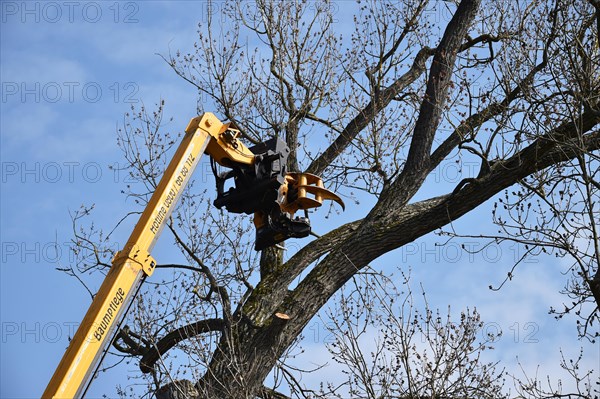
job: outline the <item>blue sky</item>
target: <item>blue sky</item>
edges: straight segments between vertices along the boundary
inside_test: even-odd
[[[197,110],[196,91],[177,77],[157,54],[190,47],[196,38],[197,24],[205,19],[207,10],[205,1],[145,2],[5,2],[1,3],[0,65],[2,92],[0,116],[2,181],[0,196],[1,255],[0,282],[1,313],[0,390],[1,398],[31,398],[40,396],[65,349],[69,336],[89,305],[90,297],[82,286],[54,268],[70,263],[66,243],[70,239],[71,223],[69,214],[83,204],[95,204],[94,219],[100,227],[109,228],[134,205],[120,194],[127,177],[108,168],[124,162],[116,145],[116,127],[131,105],[147,104],[149,108],[161,99],[166,99],[166,115],[174,118],[171,131],[181,131]],[[598,369],[599,347],[577,342],[573,319],[558,323],[546,313],[550,305],[559,305],[562,299],[557,293],[564,283],[556,261],[533,259],[517,270],[516,279],[499,292],[487,290],[488,285],[500,283],[509,269],[518,249],[504,246],[471,256],[451,245],[442,250],[435,245],[436,237],[424,238],[375,262],[380,269],[411,266],[414,283],[421,283],[429,293],[431,305],[444,310],[450,304],[455,313],[467,307],[476,307],[489,327],[505,333],[489,356],[516,373],[516,356],[529,370],[558,377],[559,347],[575,357],[580,344],[586,346],[585,367]],[[137,365],[123,365],[100,375],[91,388],[89,397],[116,396],[114,385],[128,386],[127,370],[137,370]],[[451,162],[439,170],[429,183],[454,185],[462,178]],[[481,225],[482,218],[490,219],[489,205],[456,224],[465,233]],[[316,319],[304,345],[309,348],[321,348],[324,335]],[[156,247],[153,257],[168,261],[173,249],[165,244]],[[344,218],[365,212],[352,204]],[[325,374],[335,378],[335,366],[313,378],[318,382]],[[312,358],[298,359],[299,363],[319,360],[311,350]],[[100,285],[100,275],[89,279],[92,286]],[[129,232],[121,231],[122,240]]]

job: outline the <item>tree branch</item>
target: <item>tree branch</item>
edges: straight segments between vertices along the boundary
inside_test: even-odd
[[[263,387],[258,394],[258,397],[262,399],[290,399],[290,397],[279,392],[267,387]]]
[[[246,301],[243,306],[238,309],[244,316],[249,318],[256,324],[261,324],[270,317],[276,304],[280,303],[290,284],[311,264],[322,255],[329,252],[352,235],[363,221],[361,219],[342,226],[324,235],[305,246],[290,259],[285,263],[272,270],[267,274],[261,280]]]
[[[148,373],[152,372],[154,365],[161,355],[165,353],[176,345],[182,341],[200,334],[204,334],[210,332],[222,332],[225,324],[222,319],[215,319],[213,318],[192,323],[179,328],[169,333],[162,338],[143,355],[140,361],[140,368],[143,373]]]
[[[215,292],[219,294],[223,311],[222,311],[224,320],[229,322],[231,315],[231,306],[228,293],[225,287],[220,286],[212,272],[188,245],[183,241],[174,228],[171,223],[167,223],[168,227],[173,234],[177,242],[194,261],[199,265],[202,272],[208,279],[211,289]]]
[[[400,210],[389,209],[391,216],[385,224],[376,219],[363,223],[357,232],[320,262],[298,286],[288,294],[278,309],[291,317],[292,322],[286,325],[285,337],[296,336],[320,307],[359,270],[381,255],[404,245],[457,219],[483,203],[494,195],[529,175],[557,163],[574,158],[582,151],[594,151],[600,149],[600,131],[584,135],[600,122],[600,115],[592,110],[587,110],[576,120],[563,123],[546,136],[539,138],[529,146],[503,162],[496,163],[488,174],[478,179],[476,183],[467,185],[455,195],[449,194],[417,203]],[[578,135],[583,135],[583,148],[576,146]],[[562,142],[557,142],[556,138],[562,138]]]
[[[431,68],[424,99],[422,103],[416,123],[405,166],[405,170],[424,170],[428,164],[431,146],[441,118],[443,109],[447,99],[448,88],[451,80],[456,58],[469,28],[477,12],[480,0],[462,0],[448,25],[434,56]]]
[[[188,265],[178,264],[159,264],[161,265],[156,265],[155,269],[164,268],[162,269],[170,268],[174,268],[188,270],[200,273],[204,273],[204,270],[200,268]]]
[[[480,2],[479,0],[463,0],[447,26],[441,41],[436,50],[432,64],[425,94],[414,129],[405,165],[397,179],[383,190],[377,203],[366,219],[381,218],[385,219],[391,216],[390,209],[396,209],[403,208],[419,189],[430,171],[430,152],[435,135],[441,120],[442,112],[447,100],[449,88],[456,58],[469,28],[477,12]]]
[[[324,152],[309,165],[306,172],[321,175],[325,170],[347,147],[364,128],[373,120],[375,116],[391,102],[400,92],[414,82],[421,74],[425,72],[425,62],[430,56],[434,54],[435,50],[428,47],[423,47],[417,54],[410,69],[395,81],[388,87],[382,91],[378,99],[373,99],[349,122],[336,139]]]

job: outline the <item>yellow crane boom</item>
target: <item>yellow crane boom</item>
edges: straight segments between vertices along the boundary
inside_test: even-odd
[[[306,174],[286,174],[287,147],[280,141],[250,149],[238,140],[239,132],[228,123],[223,123],[211,112],[190,120],[181,143],[135,227],[124,248],[115,254],[109,271],[41,398],[82,398],[100,362],[144,279],[152,274],[156,264],[150,253],[157,239],[176,205],[203,153],[210,155],[212,160],[224,166],[235,167],[236,173],[217,178],[218,197],[214,205],[236,212],[255,213],[255,222],[257,229],[257,250],[292,237],[307,236],[310,230],[307,218],[293,218],[295,210],[320,206],[323,199],[332,199],[344,205],[337,195],[324,188],[320,178]],[[225,192],[223,188],[223,181],[231,177],[235,178],[236,188]],[[306,198],[307,193],[313,194],[315,198]],[[295,187],[294,182],[302,183]]]

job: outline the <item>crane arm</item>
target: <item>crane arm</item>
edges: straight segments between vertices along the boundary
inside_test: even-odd
[[[186,186],[203,153],[207,153],[214,162],[232,169],[224,175],[215,174],[217,181],[217,197],[214,203],[218,208],[225,207],[229,212],[254,214],[256,229],[256,250],[262,249],[291,237],[305,237],[311,232],[308,218],[294,217],[295,211],[320,206],[323,199],[331,199],[344,205],[338,196],[324,188],[321,179],[313,175],[286,172],[286,162],[289,151],[285,143],[276,138],[248,149],[238,138],[240,132],[228,123],[222,123],[210,112],[191,120],[186,129],[183,139],[123,249],[115,254],[109,271],[43,394],[41,398],[82,398],[108,347],[113,340],[120,324],[145,278],[152,274],[156,264],[150,253]],[[232,177],[236,185],[225,192],[224,183]],[[309,199],[308,194],[315,196]]]
[[[67,398],[82,397],[89,382],[104,353],[115,334],[119,323],[126,312],[143,280],[151,275],[156,264],[150,253],[198,162],[210,142],[221,134],[224,126],[214,115],[207,113],[197,120],[196,128],[187,130],[183,139],[151,198],[123,249],[116,254],[112,261],[112,265],[83,320],[70,343],[47,387],[41,398]]]

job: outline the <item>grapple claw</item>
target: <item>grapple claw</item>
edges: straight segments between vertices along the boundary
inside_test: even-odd
[[[307,209],[321,207],[323,200],[331,200],[337,202],[345,211],[345,205],[342,199],[335,193],[325,188],[322,179],[318,176],[308,173],[288,173],[286,176],[286,181],[280,189],[282,201],[281,206],[282,211],[293,214],[300,209],[306,210]],[[313,197],[306,196],[310,193]]]

